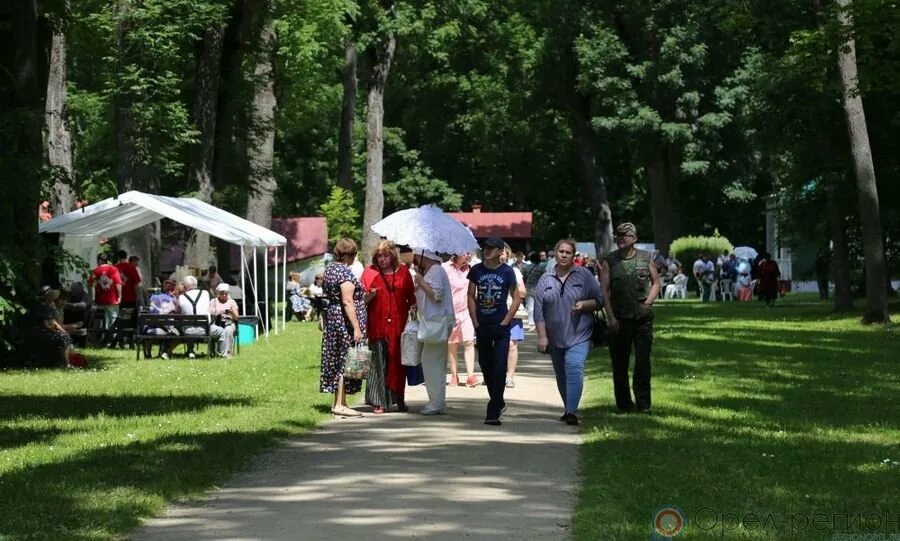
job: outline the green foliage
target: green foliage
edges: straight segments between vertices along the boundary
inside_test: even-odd
[[[730,241],[724,236],[715,235],[713,236],[687,236],[676,239],[672,242],[669,248],[670,254],[678,258],[687,269],[701,253],[705,254],[713,260],[714,260],[725,251],[733,251],[734,247]]]
[[[333,186],[328,199],[319,208],[320,214],[326,218],[327,223],[329,244],[333,244],[344,237],[356,239],[360,238],[361,229],[359,212],[356,208],[352,193],[345,189],[338,186]]]
[[[462,195],[443,180],[434,177],[432,170],[422,160],[419,151],[407,148],[402,138],[403,130],[397,128],[385,129],[385,145],[388,158],[385,169],[398,180],[384,183],[383,191],[385,198],[385,214],[404,208],[416,207],[426,204],[434,204],[447,211],[455,211],[460,209],[462,204]]]

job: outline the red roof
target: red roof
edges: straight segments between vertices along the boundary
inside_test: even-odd
[[[494,236],[506,239],[530,239],[532,235],[532,212],[457,212],[448,214],[468,226],[476,237],[481,239]]]
[[[273,218],[270,229],[286,237],[287,241],[287,261],[292,262],[322,255],[326,253],[328,249],[326,218],[322,217],[295,217],[291,218]],[[169,271],[174,270],[176,265],[182,264],[184,253],[184,241],[162,249],[160,265],[163,271]],[[231,263],[233,269],[240,269],[240,247],[231,245]],[[274,264],[274,249],[269,247],[269,265]],[[282,251],[279,247],[279,265],[283,264]],[[248,249],[248,253],[252,254],[252,249]]]
[[[328,250],[327,229],[326,219],[322,217],[294,217],[290,218],[273,218],[270,229],[286,237],[287,241],[287,261],[291,262],[325,254]],[[270,263],[273,263],[272,252],[270,248]],[[279,259],[281,251],[279,248]]]

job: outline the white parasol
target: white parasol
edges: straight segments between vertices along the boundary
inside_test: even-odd
[[[735,248],[733,252],[735,256],[739,259],[743,259],[749,261],[753,260],[758,256],[758,252],[754,248],[747,246],[740,246]]]
[[[463,224],[434,205],[426,205],[419,207],[398,211],[371,226],[372,231],[399,245],[406,245],[415,250],[426,250],[448,254],[463,254],[478,249],[478,243],[471,231]]]

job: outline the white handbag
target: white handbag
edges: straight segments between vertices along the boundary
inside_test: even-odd
[[[401,336],[401,364],[405,366],[413,367],[421,365],[421,358],[420,351],[421,345],[418,339],[418,332],[419,326],[416,321],[410,318],[407,323]]]
[[[430,344],[446,344],[448,340],[450,331],[449,325],[446,316],[441,315],[426,319],[420,315],[419,317],[418,336],[418,340],[423,343]]]

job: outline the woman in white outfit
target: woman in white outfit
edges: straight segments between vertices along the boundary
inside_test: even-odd
[[[415,250],[414,255],[414,262],[419,272],[414,275],[418,315],[420,320],[434,320],[445,317],[448,331],[455,326],[455,315],[450,282],[446,272],[441,265],[441,259],[434,252]],[[448,353],[446,336],[443,341],[422,344],[421,362],[429,401],[425,408],[420,412],[424,415],[434,415],[443,413],[446,403],[446,377]]]

